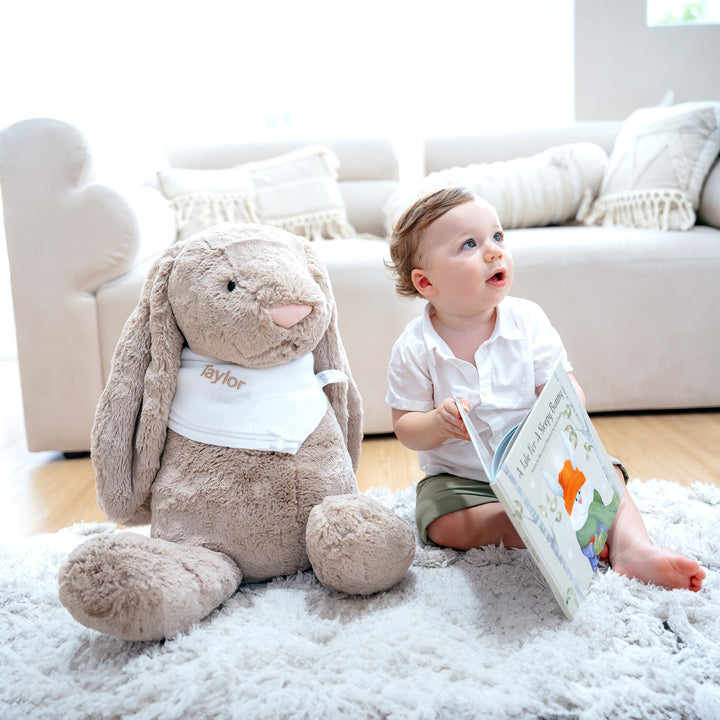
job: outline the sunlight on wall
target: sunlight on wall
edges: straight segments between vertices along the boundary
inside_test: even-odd
[[[242,0],[206,0],[202,4],[185,0],[133,0],[112,4],[83,0],[16,0],[4,9],[0,31],[0,128],[33,115],[55,117],[76,124],[89,138],[100,176],[118,181],[144,181],[164,164],[163,148],[170,144],[262,138],[380,135],[395,140],[405,173],[419,173],[420,138],[430,135],[568,123],[573,120],[573,0],[518,0],[511,2],[480,0],[366,0],[362,3],[333,0],[250,2]]]

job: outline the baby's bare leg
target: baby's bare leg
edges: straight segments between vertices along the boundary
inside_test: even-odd
[[[626,492],[622,499],[608,538],[609,558],[613,570],[625,576],[656,584],[671,589],[688,589],[694,591],[700,590],[706,573],[697,562],[687,557],[670,552],[656,546],[650,540],[642,517],[630,494]]]
[[[623,575],[672,589],[680,588],[699,591],[706,573],[695,560],[670,552],[651,544],[641,514],[627,491],[622,499],[608,538],[609,557],[613,570]],[[501,505],[495,501],[443,515],[428,525],[427,536],[437,545],[462,550],[490,545],[520,548],[526,547]]]
[[[427,535],[435,544],[459,550],[465,550],[503,543],[505,547],[524,548],[524,544],[499,502],[490,502],[443,515],[428,525]]]

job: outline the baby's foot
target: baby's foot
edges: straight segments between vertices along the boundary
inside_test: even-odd
[[[646,583],[653,583],[669,589],[686,589],[696,592],[700,590],[706,574],[697,562],[684,556],[672,553],[652,545],[632,548],[621,556],[613,558],[612,567],[614,571],[631,578],[636,578]]]

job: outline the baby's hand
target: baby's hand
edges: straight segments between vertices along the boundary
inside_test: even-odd
[[[442,437],[470,440],[469,436],[453,399],[447,397],[435,410],[436,428],[438,432]],[[465,399],[460,399],[466,410],[469,410],[469,402]]]

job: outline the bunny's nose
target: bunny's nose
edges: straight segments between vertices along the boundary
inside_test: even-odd
[[[287,304],[289,305],[275,306],[268,309],[274,323],[279,326],[288,329],[292,327],[298,323],[312,312],[312,306],[303,304]]]

